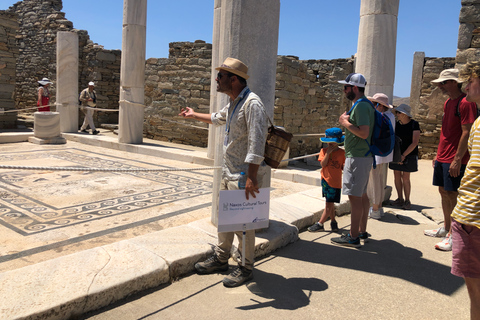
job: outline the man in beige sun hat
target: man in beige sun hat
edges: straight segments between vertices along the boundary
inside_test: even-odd
[[[385,157],[375,156],[376,168],[372,168],[370,172],[369,181],[367,187],[367,193],[372,205],[369,209],[369,218],[380,219],[384,214],[382,206],[385,195],[385,189],[387,181],[388,165],[393,159],[393,152]],[[393,107],[389,102],[388,96],[383,93],[377,93],[372,97],[367,97],[374,105],[377,110],[385,115],[390,119],[393,129],[395,129],[395,117],[391,111]]]
[[[248,68],[242,61],[232,58],[227,58],[220,67],[215,69],[219,71],[216,78],[217,86],[217,91],[228,95],[231,102],[218,112],[210,114],[199,113],[188,107],[181,110],[180,115],[186,118],[191,118],[214,125],[225,125],[225,138],[223,146],[223,155],[222,178],[220,190],[230,190],[245,189],[245,199],[254,198],[262,184],[266,169],[266,165],[261,165],[264,159],[264,151],[268,126],[266,113],[261,99],[247,87]],[[208,274],[220,271],[227,271],[229,267],[228,262],[235,234],[239,240],[238,250],[241,257],[245,256],[245,266],[240,265],[230,274],[224,278],[223,283],[225,287],[236,287],[253,278],[255,239],[255,230],[246,230],[245,249],[242,244],[242,231],[218,233],[218,243],[212,256],[206,260],[195,264],[196,271],[200,274]],[[242,177],[241,173],[246,173],[246,181],[243,187],[241,181]]]
[[[444,104],[443,112],[442,124],[439,143],[436,157],[433,162],[434,169],[433,184],[439,187],[439,192],[441,196],[442,208],[444,216],[444,226],[431,230],[425,230],[424,234],[428,236],[437,237],[443,237],[442,241],[438,242],[435,246],[436,249],[444,251],[452,251],[451,226],[451,214],[457,202],[458,190],[462,178],[469,159],[469,155],[467,148],[469,133],[471,127],[476,118],[477,112],[476,104],[465,99],[466,94],[462,92],[462,86],[461,82],[458,78],[459,72],[457,69],[446,69],[441,72],[439,78],[431,81],[432,84],[437,85],[440,90],[449,97]]]
[[[88,83],[88,87],[83,90],[82,91],[79,99],[81,103],[81,109],[85,116],[84,121],[80,129],[80,131],[84,133],[89,133],[86,129],[89,125],[92,130],[92,134],[95,135],[99,133],[94,124],[93,117],[94,110],[92,109],[96,107],[96,98],[95,83],[91,81]]]

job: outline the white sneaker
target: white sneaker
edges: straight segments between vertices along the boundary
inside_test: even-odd
[[[443,238],[441,242],[437,243],[435,246],[436,249],[443,251],[451,251],[452,249],[452,239],[451,234],[447,234],[447,236]]]
[[[374,219],[378,219],[377,220],[381,218],[381,215],[380,210],[373,210],[373,207],[370,207],[369,210],[369,217]]]
[[[428,230],[424,230],[424,234],[427,236],[436,237],[446,237],[448,233],[448,232],[443,226],[437,229]]]

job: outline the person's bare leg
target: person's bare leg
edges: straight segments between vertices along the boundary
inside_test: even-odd
[[[360,227],[364,209],[363,206],[363,197],[361,197],[353,196],[349,195],[349,199],[351,206],[351,225],[350,234],[352,238],[357,238],[359,234]],[[367,215],[368,213],[368,207],[367,209]]]
[[[361,197],[362,201],[362,206],[363,210],[360,222],[360,225],[359,232],[363,232],[362,233],[366,232],[367,225],[368,219],[368,214],[370,205],[369,204],[369,199],[366,193]]]
[[[442,209],[444,217],[444,225],[445,229],[449,232],[451,232],[451,214],[456,205],[457,200],[458,192],[454,191],[446,191],[443,187],[439,187],[439,192],[441,196]]]
[[[470,299],[470,309],[471,319],[480,319],[480,278],[471,278],[465,277],[465,281],[468,291]]]
[[[402,200],[404,199],[403,194],[402,174],[402,172],[400,171],[394,170],[394,180],[395,186],[397,193],[397,198]]]
[[[331,221],[335,221],[335,213],[334,203],[332,202],[326,202],[325,208],[319,221],[319,223],[323,224],[324,223],[328,220],[328,216],[329,217],[333,220]]]
[[[410,173],[411,172],[402,172],[402,179],[403,187],[404,191],[405,201],[410,201],[411,188]]]

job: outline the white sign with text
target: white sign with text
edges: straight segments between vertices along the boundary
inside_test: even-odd
[[[220,191],[219,199],[218,232],[228,232],[267,228],[269,224],[270,188],[261,188],[254,199],[251,195],[247,201],[245,194],[245,190],[224,190]]]

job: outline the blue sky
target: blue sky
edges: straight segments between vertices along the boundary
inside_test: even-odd
[[[360,0],[281,0],[281,10],[278,55],[294,55],[302,59],[327,59],[346,58],[356,54],[359,20]],[[398,23],[396,70],[394,94],[401,97],[409,96],[413,55],[415,51],[424,51],[427,57],[454,57],[456,53],[459,23],[458,19],[462,0],[400,0]],[[147,32],[147,57],[168,58],[168,42],[204,40],[212,43],[213,9],[214,0],[148,0]],[[92,40],[108,49],[120,49],[122,38],[122,22],[123,0],[63,0],[63,10],[66,14],[66,18],[72,21],[75,28],[87,30]],[[4,10],[18,1],[10,0],[0,0],[0,10]]]

